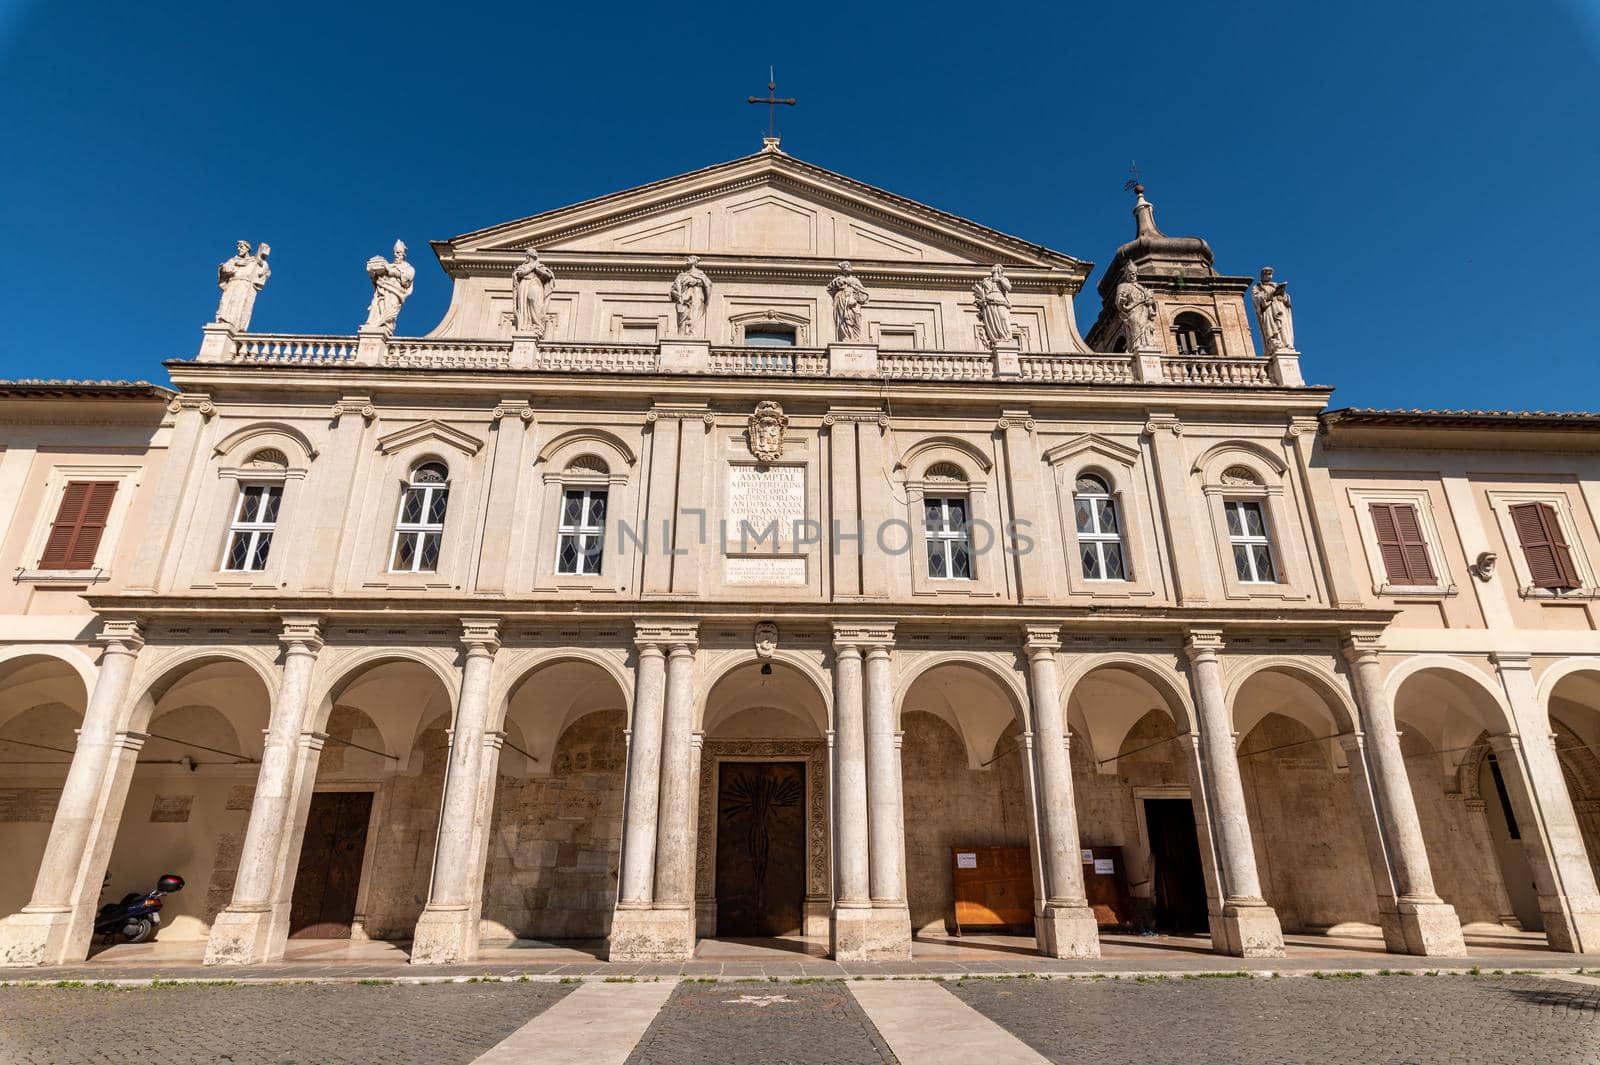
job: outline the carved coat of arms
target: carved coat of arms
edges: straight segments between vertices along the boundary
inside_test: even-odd
[[[747,439],[750,452],[760,462],[769,463],[781,458],[784,442],[784,436],[789,420],[778,402],[766,399],[757,405],[748,422]]]

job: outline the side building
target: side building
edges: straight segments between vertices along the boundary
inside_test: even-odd
[[[988,916],[1029,928],[1044,955],[1095,957],[1101,923],[1205,933],[1222,954],[1279,957],[1290,934],[1364,927],[1397,952],[1462,954],[1461,914],[1503,928],[1477,901],[1502,878],[1497,850],[1435,844],[1437,811],[1409,768],[1415,740],[1396,729],[1396,673],[1416,650],[1390,636],[1414,604],[1368,584],[1325,387],[1304,384],[1289,311],[1271,280],[1219,274],[1205,240],[1165,236],[1140,189],[1133,233],[1099,283],[1106,310],[1082,333],[1072,307],[1092,265],[797,160],[772,141],[755,155],[433,244],[454,291],[443,321],[425,337],[395,335],[417,275],[402,246],[366,264],[375,292],[366,323],[350,337],[250,332],[247,319],[266,270],[247,247],[223,269],[230,288],[196,358],[167,364],[177,391],[155,434],[168,458],[142,492],[151,516],[123,579],[86,590],[105,650],[82,721],[52,830],[16,840],[32,893],[0,926],[0,964],[50,964],[85,956],[96,895],[175,866],[192,880],[162,935],[224,965],[281,958],[290,937],[403,939],[417,964],[469,961],[485,941],[607,938],[612,959],[683,959],[704,937],[806,935],[844,959],[899,959],[955,923],[963,869],[1010,879]],[[1552,947],[1597,950],[1593,879],[1553,748],[1525,715],[1483,728],[1515,804],[1529,866],[1554,870],[1538,893]],[[33,696],[0,688],[0,739],[8,716]],[[1251,338],[1247,297],[1268,326],[1265,355]],[[39,712],[58,730],[71,711]]]

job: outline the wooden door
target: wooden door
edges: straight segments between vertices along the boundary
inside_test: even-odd
[[[716,870],[717,935],[755,937],[798,934],[802,931],[805,890],[805,763],[721,763],[719,777]]]
[[[313,794],[303,840],[292,899],[290,933],[293,938],[324,939],[349,939],[355,911],[373,797],[371,792],[331,792]]]
[[[1144,799],[1153,863],[1155,918],[1157,928],[1163,931],[1180,932],[1206,931],[1209,926],[1206,905],[1206,891],[1192,804],[1189,799]]]

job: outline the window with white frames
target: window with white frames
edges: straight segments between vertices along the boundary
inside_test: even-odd
[[[449,493],[448,470],[442,463],[432,461],[422,463],[415,467],[402,491],[391,556],[390,572],[435,572],[438,567]]]
[[[223,565],[223,570],[237,572],[256,572],[265,570],[279,513],[283,489],[281,485],[245,484],[240,486],[239,494],[230,527]]]
[[[929,577],[934,579],[971,580],[973,576],[968,498],[962,496],[924,497],[924,526],[927,548]]]
[[[1074,495],[1074,513],[1083,575],[1087,580],[1108,581],[1123,581],[1128,579],[1120,516],[1107,484],[1101,477],[1091,474],[1086,474],[1077,478]]]
[[[1255,500],[1227,500],[1223,504],[1230,544],[1238,578],[1242,583],[1274,583],[1278,581],[1263,503]]]
[[[605,524],[608,494],[604,488],[567,488],[564,492],[561,516],[558,530],[557,573],[564,575],[599,575],[602,568]]]

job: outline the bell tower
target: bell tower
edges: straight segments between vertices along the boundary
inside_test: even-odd
[[[1102,308],[1086,339],[1092,351],[1123,352],[1134,347],[1115,308],[1114,293],[1131,266],[1136,271],[1138,282],[1154,295],[1157,311],[1155,338],[1162,354],[1172,356],[1246,358],[1256,356],[1244,302],[1251,278],[1222,275],[1214,269],[1212,249],[1202,237],[1168,237],[1155,224],[1153,206],[1145,197],[1143,184],[1133,183],[1136,237],[1119,248],[1096,287],[1102,299]]]

